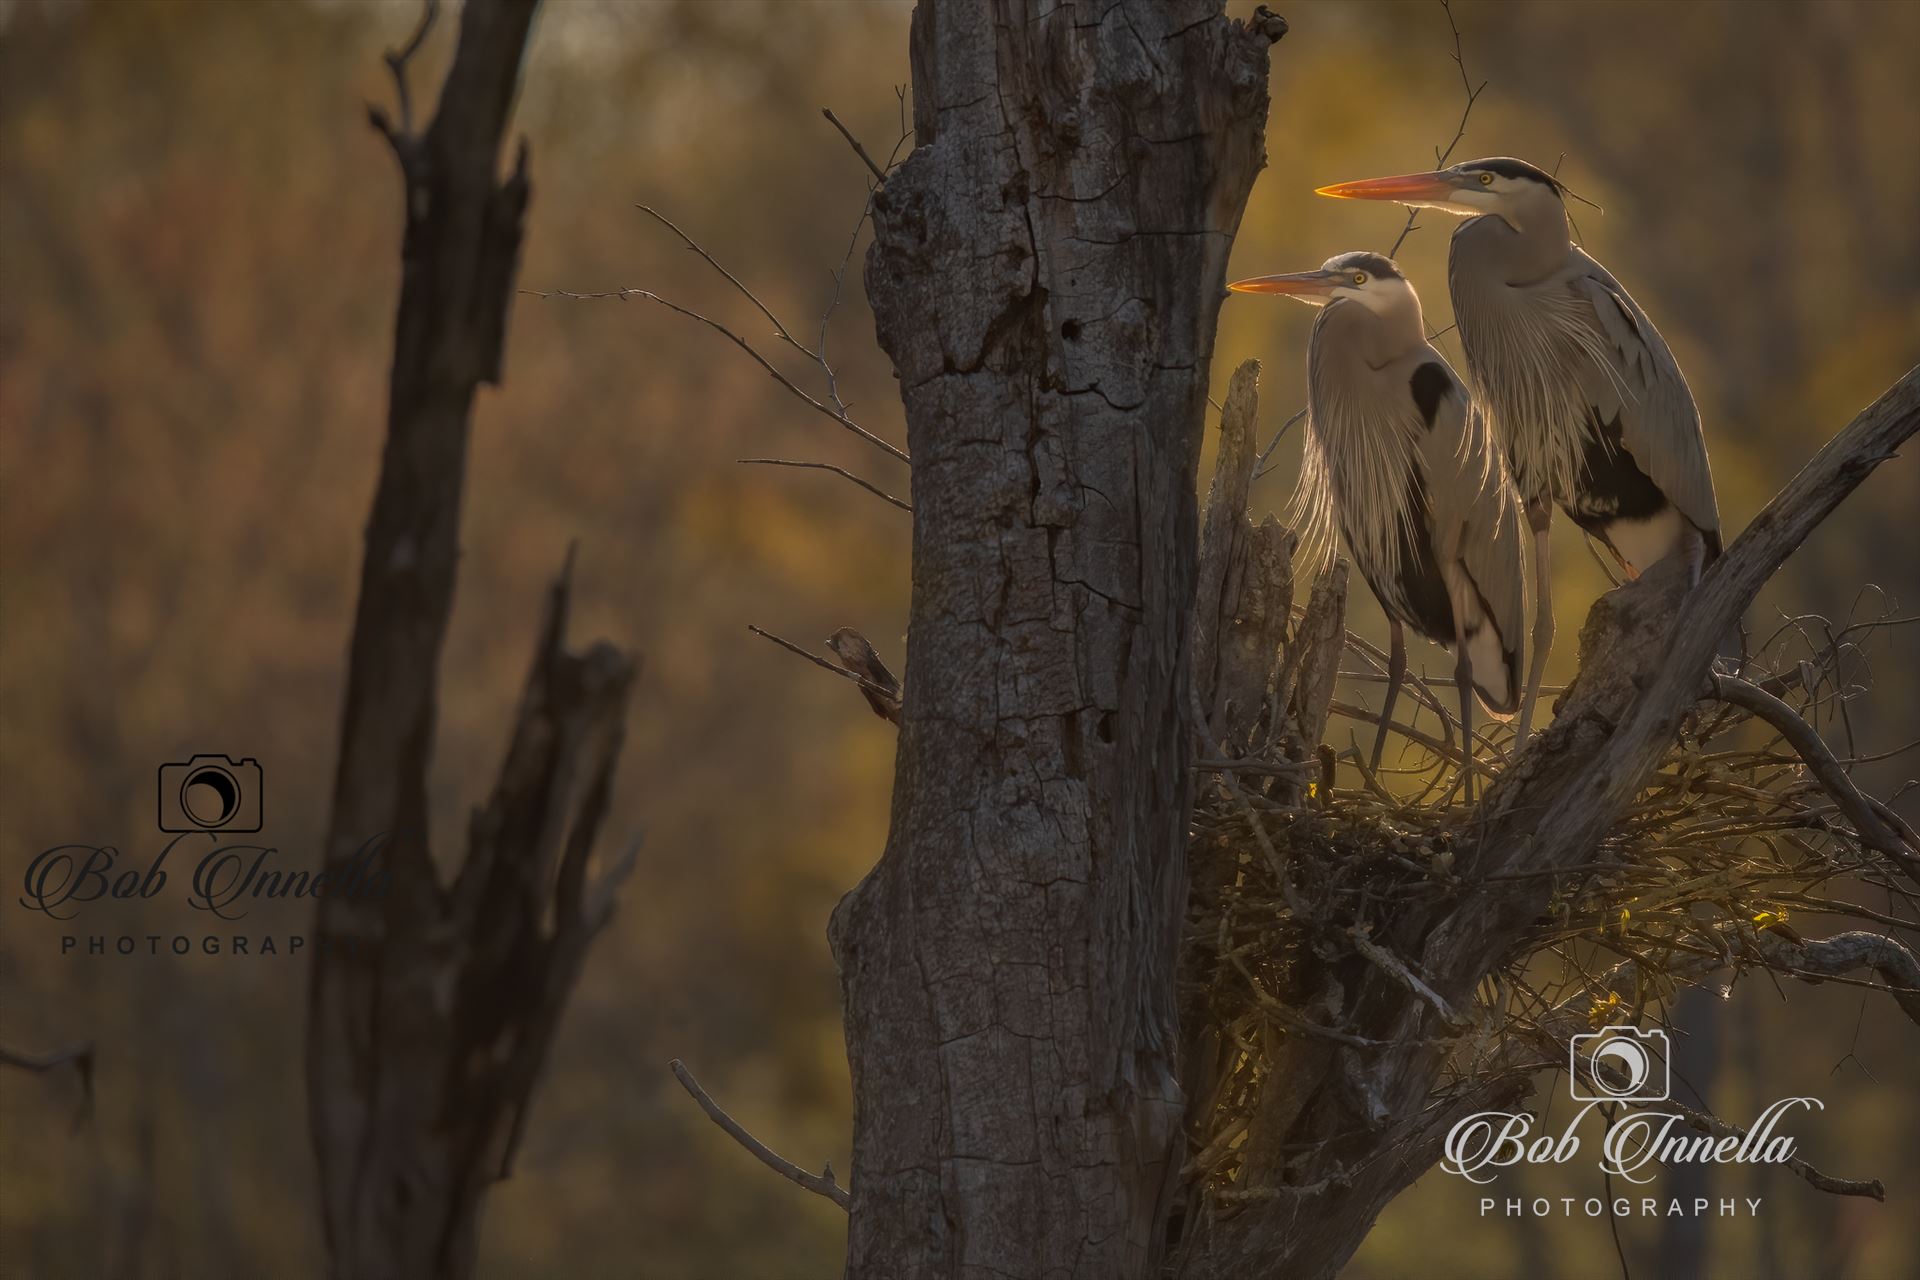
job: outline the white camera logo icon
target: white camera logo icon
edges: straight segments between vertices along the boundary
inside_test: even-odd
[[[1655,1102],[1669,1099],[1671,1087],[1669,1036],[1663,1030],[1620,1027],[1571,1037],[1569,1086],[1572,1097],[1579,1102]],[[1587,1061],[1587,1069],[1582,1071],[1582,1059]]]

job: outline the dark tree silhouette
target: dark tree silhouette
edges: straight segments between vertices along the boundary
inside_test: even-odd
[[[470,414],[478,384],[497,382],[529,188],[525,145],[505,183],[495,173],[534,6],[533,0],[467,0],[456,52],[431,123],[415,132],[406,66],[433,24],[432,4],[407,48],[388,57],[398,87],[399,121],[372,114],[397,156],[407,195],[387,441],[365,547],[325,868],[336,879],[369,847],[390,879],[385,895],[324,896],[318,909],[308,1028],[309,1110],[332,1274],[342,1280],[470,1276],[486,1188],[509,1172],[537,1076],[592,937],[605,922],[631,854],[590,887],[586,867],[607,803],[635,661],[602,642],[577,655],[565,649],[569,571],[552,587],[507,754],[491,797],[473,816],[467,854],[451,884],[441,884],[427,845],[428,771],[434,736],[438,665],[452,604]]]

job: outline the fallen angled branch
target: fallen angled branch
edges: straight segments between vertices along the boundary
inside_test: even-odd
[[[698,1083],[681,1060],[675,1059],[669,1064],[673,1074],[711,1120],[762,1163],[805,1189],[827,1198],[845,1211],[851,1212],[851,1197],[848,1191],[838,1185],[829,1162],[820,1175],[811,1174],[774,1152],[751,1134],[714,1101]]]
[[[1866,845],[1902,864],[1910,874],[1920,876],[1920,859],[1879,815],[1870,799],[1860,791],[1819,734],[1785,702],[1752,683],[1738,677],[1715,672],[1710,674],[1715,697],[1746,711],[1771,725],[1805,762],[1809,770],[1834,799]]]

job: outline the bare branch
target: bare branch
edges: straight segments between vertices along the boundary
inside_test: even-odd
[[[826,379],[828,398],[842,414],[849,413],[848,407],[839,392],[837,374],[828,358],[828,340],[831,321],[840,301],[847,272],[862,230],[872,212],[874,189],[870,191],[848,240],[842,259],[832,275],[833,287],[826,306],[822,312],[817,343],[817,357]]]
[[[1818,940],[1800,940],[1772,930],[1758,930],[1753,932],[1752,947],[1770,966],[1806,979],[1841,978],[1864,969],[1872,971],[1886,984],[1885,989],[1912,1021],[1920,1025],[1920,962],[1904,944],[1885,935],[1863,930],[1849,931]]]
[[[1716,672],[1710,674],[1715,696],[1771,724],[1795,750],[1818,780],[1834,798],[1865,844],[1902,864],[1912,874],[1920,874],[1920,859],[1881,817],[1871,800],[1860,791],[1819,734],[1785,702],[1744,679]]]
[[[885,183],[886,173],[873,159],[844,123],[828,108],[822,108],[822,114],[841,134],[872,173],[878,182]]]
[[[910,504],[882,490],[870,482],[841,467],[828,463],[800,460],[765,458],[745,458],[736,460],[740,464],[824,470],[841,476],[897,508],[910,513],[912,509]]]
[[[1855,1180],[1838,1178],[1825,1174],[1807,1161],[1797,1156],[1788,1156],[1784,1161],[1786,1167],[1803,1178],[1816,1189],[1830,1194],[1867,1197],[1884,1202],[1886,1196],[1884,1184],[1879,1179]],[[1691,1128],[1716,1138],[1730,1137],[1743,1140],[1749,1135],[1746,1128],[1723,1120],[1709,1113],[1693,1109],[1669,1098],[1662,1106],[1679,1114]]]
[[[697,1082],[681,1060],[675,1059],[669,1064],[673,1074],[711,1120],[762,1163],[805,1189],[827,1198],[845,1211],[851,1212],[851,1195],[835,1181],[830,1162],[821,1175],[811,1174],[774,1152],[754,1137],[715,1102]]]
[[[780,385],[817,412],[831,419],[856,435],[900,461],[910,463],[909,455],[868,431],[841,411],[819,400],[802,389],[747,341],[724,324],[647,290],[632,288],[586,293],[562,290],[518,290],[523,294],[544,299],[592,300],[640,298],[657,304],[680,315],[706,325],[741,349]]]
[[[1466,94],[1465,104],[1454,136],[1444,149],[1436,148],[1436,168],[1444,168],[1454,150],[1464,136],[1470,116],[1477,99],[1490,82],[1483,80],[1478,87],[1473,86],[1464,64],[1461,35],[1451,11],[1450,0],[1439,0],[1447,19],[1454,46],[1452,57],[1458,67],[1462,87]],[[1404,241],[1415,227],[1419,208],[1410,208],[1403,228],[1386,256],[1390,258],[1396,255]]]
[[[726,280],[737,292],[757,309],[771,324],[777,337],[811,360],[819,361],[821,357],[796,339],[787,327],[755,293],[677,225],[656,210],[644,204],[634,206],[671,231],[687,249],[698,256]]]
[[[1290,430],[1294,426],[1306,417],[1308,410],[1304,405],[1284,422],[1258,456],[1253,468],[1253,478],[1257,480],[1266,474],[1268,461],[1275,450]]]
[[[889,698],[898,698],[898,691],[824,659],[803,647],[754,625],[748,624],[748,631],[767,639],[827,671],[857,684],[865,691]]]

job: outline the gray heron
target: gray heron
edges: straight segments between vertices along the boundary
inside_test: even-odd
[[[1394,262],[1378,253],[1351,252],[1332,257],[1319,270],[1242,280],[1228,285],[1235,292],[1286,295],[1322,308],[1312,326],[1308,354],[1309,401],[1302,472],[1292,514],[1301,533],[1303,572],[1310,574],[1331,558],[1336,527],[1391,624],[1388,689],[1372,755],[1377,769],[1405,665],[1404,627],[1453,649],[1461,718],[1466,797],[1472,800],[1473,693],[1495,714],[1510,715],[1519,705],[1525,611],[1520,502],[1490,430],[1454,371],[1427,339],[1419,298]]]
[[[1431,172],[1340,183],[1317,191],[1336,198],[1392,201],[1468,217],[1451,239],[1449,277],[1452,301],[1474,393],[1505,449],[1534,535],[1536,606],[1533,652],[1517,733],[1524,741],[1553,634],[1549,536],[1553,503],[1610,551],[1630,578],[1677,551],[1688,554],[1693,578],[1721,551],[1720,522],[1700,419],[1687,383],[1666,343],[1640,306],[1603,266],[1571,241],[1561,183],[1529,162],[1490,157]]]

